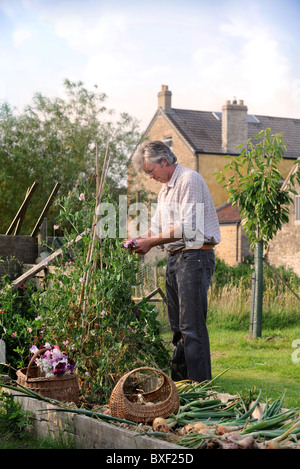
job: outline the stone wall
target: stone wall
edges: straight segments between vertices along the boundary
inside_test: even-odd
[[[105,449],[109,450],[128,449],[142,449],[155,450],[160,449],[169,450],[180,449],[180,447],[170,442],[148,437],[144,435],[142,436],[135,432],[125,429],[116,426],[97,419],[78,414],[73,412],[60,412],[58,407],[49,403],[27,397],[21,397],[16,395],[15,391],[8,391],[14,394],[16,399],[21,403],[23,411],[27,411],[31,412],[33,419],[33,431],[36,436],[45,437],[51,436],[55,439],[63,438],[64,441],[68,441],[68,437],[75,441],[78,449]]]
[[[295,219],[295,208],[294,204],[290,204],[290,211],[289,222],[281,227],[282,228],[273,239],[269,242],[269,246],[267,254],[267,258],[270,264],[276,267],[283,266],[290,268],[300,277],[300,221]],[[300,193],[299,184],[296,188],[299,195]],[[291,193],[293,201],[296,197]]]
[[[239,224],[221,224],[220,227],[221,236],[221,240],[220,244],[215,247],[215,252],[216,256],[230,266],[234,266],[242,262],[244,258],[251,254],[251,250],[245,233]]]

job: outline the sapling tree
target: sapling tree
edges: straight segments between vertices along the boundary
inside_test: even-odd
[[[227,156],[232,159],[216,176],[219,183],[225,187],[229,195],[229,201],[234,205],[238,205],[242,219],[242,225],[247,236],[251,247],[254,251],[255,265],[255,285],[252,334],[256,337],[261,337],[262,317],[263,283],[263,251],[267,246],[269,242],[289,219],[289,206],[293,200],[291,194],[296,192],[294,188],[296,181],[300,182],[300,170],[293,172],[286,185],[282,188],[282,179],[278,166],[284,155],[285,143],[281,133],[271,134],[271,129],[267,128],[256,135],[254,142],[249,138],[246,145],[243,144],[236,148],[241,149],[241,154],[235,157]]]

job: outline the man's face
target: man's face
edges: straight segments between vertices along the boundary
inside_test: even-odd
[[[144,166],[143,168],[145,173],[152,179],[161,183],[165,183],[169,181],[170,179],[170,166],[167,166],[167,162],[163,159],[160,163],[151,163],[146,160],[144,162]]]

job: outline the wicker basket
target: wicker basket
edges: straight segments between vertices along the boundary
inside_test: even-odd
[[[73,402],[77,404],[79,399],[79,391],[78,378],[76,373],[73,373],[59,377],[54,376],[52,377],[47,377],[39,376],[39,368],[34,365],[34,360],[42,353],[50,349],[45,348],[37,351],[31,359],[28,367],[17,371],[17,383],[26,388],[36,393],[48,398],[63,402]]]
[[[146,367],[142,367],[131,371],[123,376],[116,385],[113,390],[109,400],[109,406],[112,416],[128,420],[139,423],[151,423],[157,417],[161,417],[166,418],[173,413],[177,413],[180,404],[178,391],[173,381],[163,372],[154,368]],[[155,389],[147,392],[141,391],[130,394],[126,390],[126,385],[135,381],[134,374],[140,388],[143,384],[143,381],[147,380],[147,375],[143,374],[147,371],[160,376],[160,382]],[[147,403],[152,403],[152,405],[141,404],[140,399]]]

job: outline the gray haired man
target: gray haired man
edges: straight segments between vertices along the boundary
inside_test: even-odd
[[[162,247],[167,251],[166,292],[169,321],[173,337],[174,348],[172,362],[171,378],[175,381],[188,379],[199,382],[211,379],[211,367],[209,338],[206,324],[207,308],[207,293],[215,266],[214,246],[220,242],[220,233],[218,220],[210,192],[202,176],[198,173],[182,166],[177,162],[177,158],[169,146],[160,141],[145,141],[137,149],[133,157],[133,164],[138,171],[146,173],[151,178],[161,183],[162,187],[158,195],[157,209],[148,232],[138,237],[134,251],[140,254],[145,254],[154,247]]]

